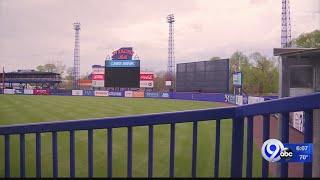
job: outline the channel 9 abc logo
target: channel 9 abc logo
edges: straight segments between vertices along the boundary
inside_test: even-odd
[[[282,159],[287,160],[291,159],[293,157],[293,153],[292,150],[284,146],[281,141],[280,141],[276,139],[269,139],[263,143],[261,150],[261,153],[264,159],[270,162],[276,162]]]

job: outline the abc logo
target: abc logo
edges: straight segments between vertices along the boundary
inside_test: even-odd
[[[281,151],[280,156],[282,159],[289,159],[293,157],[293,153],[291,149],[287,148],[285,148]]]

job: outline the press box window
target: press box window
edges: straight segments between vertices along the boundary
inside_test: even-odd
[[[290,87],[293,88],[313,88],[314,77],[313,68],[312,66],[296,66],[298,67],[294,67],[290,68]]]

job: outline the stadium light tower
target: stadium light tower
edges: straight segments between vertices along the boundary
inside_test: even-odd
[[[172,83],[175,72],[175,68],[174,45],[174,24],[175,20],[174,18],[174,14],[169,14],[167,17],[167,21],[169,24],[169,31],[168,48],[168,55],[167,74],[166,81],[171,81],[170,87],[171,86],[172,88]]]
[[[282,7],[281,24],[281,46],[282,48],[286,48],[291,47],[291,27],[290,10],[290,0],[282,0]]]
[[[74,56],[74,62],[72,74],[73,80],[73,89],[77,89],[79,88],[80,70],[80,42],[79,38],[80,24],[81,23],[77,22],[73,24],[73,25],[75,32],[75,39]]]

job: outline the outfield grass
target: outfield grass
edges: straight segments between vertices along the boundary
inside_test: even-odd
[[[37,122],[81,119],[142,114],[217,107],[223,105],[210,102],[182,101],[177,100],[155,99],[118,98],[102,97],[50,96],[36,96],[0,95],[0,125],[18,124]],[[212,176],[214,167],[215,121],[206,121],[204,122],[199,122],[198,135],[197,176],[203,177]],[[175,174],[175,176],[182,177],[190,177],[191,173],[192,129],[192,123],[176,124]],[[167,177],[169,173],[169,149],[170,125],[158,125],[154,127],[154,176],[161,177]],[[135,127],[133,130],[133,176],[139,177],[147,175],[148,135],[148,127]],[[113,176],[120,177],[126,176],[127,142],[127,128],[113,129]],[[220,176],[230,176],[231,142],[232,123],[231,120],[222,120],[221,125]],[[107,140],[106,135],[106,130],[94,130],[94,176],[101,177],[106,176],[106,144]],[[76,176],[81,177],[87,176],[87,131],[76,131]],[[69,176],[69,132],[60,132],[58,135],[58,144],[59,176],[64,177]],[[42,175],[46,177],[52,177],[51,133],[42,133]],[[35,177],[35,134],[28,134],[26,137],[26,176]],[[19,135],[13,135],[10,140],[11,154],[11,176],[19,177]],[[261,157],[258,149],[254,146],[253,176],[261,176]],[[0,177],[4,177],[4,138],[0,136]]]

